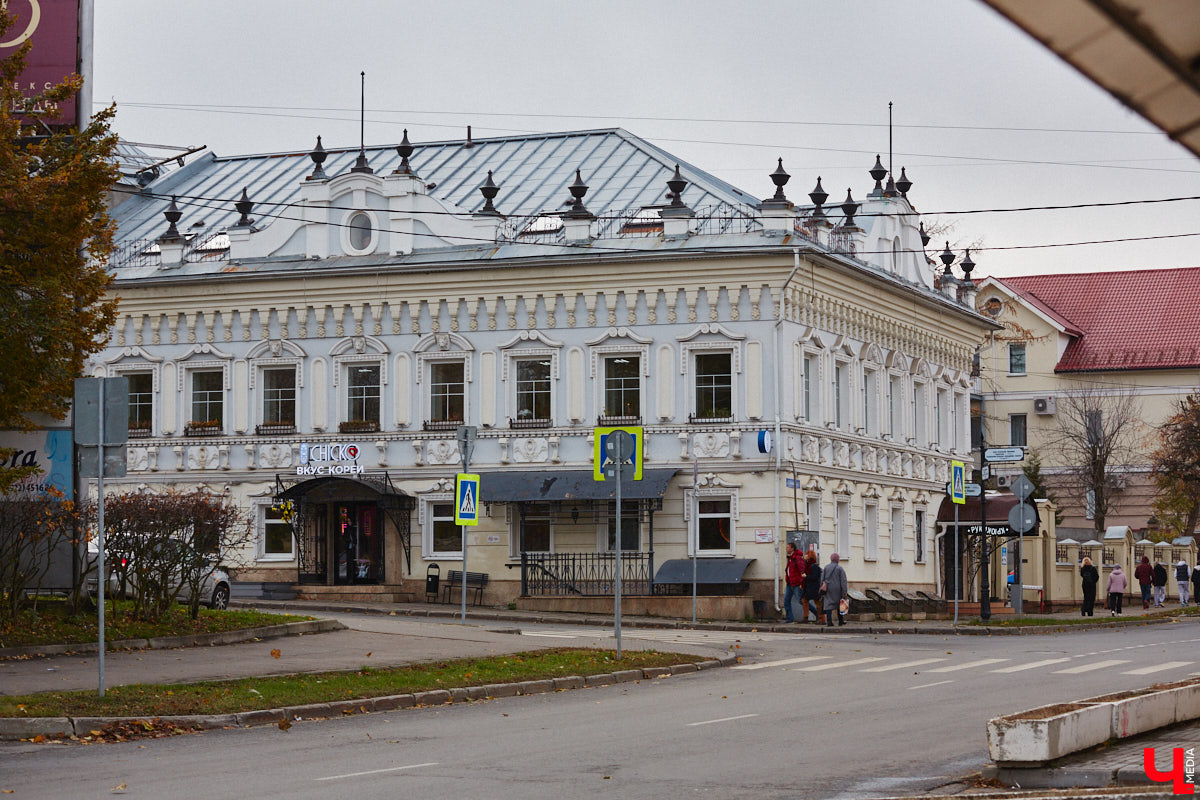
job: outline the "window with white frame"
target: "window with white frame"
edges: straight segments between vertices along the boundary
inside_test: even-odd
[[[603,366],[603,387],[602,418],[641,419],[641,369],[640,356],[632,354],[619,354],[604,357],[602,362]]]
[[[890,375],[888,382],[888,424],[889,432],[895,442],[904,440],[903,411],[903,388],[902,377],[898,375]]]
[[[732,498],[728,496],[708,496],[702,495],[697,500],[698,516],[697,531],[698,555],[730,555],[734,548],[734,523]]]
[[[733,364],[732,353],[725,351],[702,351],[694,353],[695,381],[694,388],[695,408],[693,420],[725,420],[733,418]]]
[[[878,436],[880,432],[878,416],[879,374],[877,370],[872,368],[864,368],[862,392],[862,428],[864,433],[869,436]]]
[[[534,358],[514,360],[516,379],[515,384],[516,400],[515,407],[517,423],[550,425],[552,419],[551,402],[552,397],[551,364],[551,356],[541,356]],[[449,416],[444,419],[462,419],[462,400],[460,395],[457,402],[457,417]],[[465,391],[465,385],[461,380],[461,364],[458,364],[460,371],[458,389],[460,394]],[[451,404],[447,404],[447,413],[453,414]],[[433,369],[446,365],[435,364]]]
[[[803,358],[803,368],[802,417],[805,421],[810,423],[814,421],[817,412],[816,401],[817,373],[818,358],[816,354],[806,353]]]
[[[832,379],[832,422],[836,428],[841,429],[845,427],[848,421],[848,391],[847,380],[848,366],[845,362],[837,361],[834,365]]]
[[[919,508],[914,510],[914,531],[915,561],[923,564],[926,560],[926,514],[925,509]]]
[[[346,424],[360,430],[378,430],[381,419],[381,365],[377,362],[346,364]]]
[[[876,560],[878,556],[878,508],[876,503],[867,501],[864,505],[864,559],[872,561]]]
[[[911,429],[913,442],[919,447],[925,447],[929,443],[926,430],[926,419],[928,411],[926,400],[926,385],[922,382],[914,382],[912,396],[912,408]]]
[[[154,394],[153,389],[153,374],[149,372],[129,372],[125,374],[129,381],[129,414],[128,419],[131,435],[149,436],[152,429],[153,421]]]
[[[640,515],[639,500],[623,500],[622,504],[621,525],[621,535],[622,551],[629,551],[636,552],[640,550]],[[607,531],[605,546],[608,552],[616,551],[616,530],[617,524],[616,505],[615,501],[610,501],[607,505],[606,523]]]
[[[821,504],[820,497],[811,495],[805,497],[805,506],[806,524],[807,530],[820,533],[821,529]]]
[[[289,366],[263,369],[261,374],[262,384],[262,424],[268,426],[296,426],[296,368]]]
[[[523,517],[514,507],[514,512],[511,516],[510,537],[510,556],[519,559],[523,545],[525,553],[548,553],[553,551],[553,513],[549,503],[530,503],[524,505],[525,511]],[[522,539],[522,524],[524,525],[523,540]]]
[[[191,394],[190,403],[190,427],[200,426],[220,432],[224,427],[224,379],[223,370],[197,370],[190,373]]]
[[[279,507],[264,503],[257,505],[258,529],[258,559],[262,561],[277,560],[292,560],[294,556],[294,547],[292,526],[283,520],[283,511]]]
[[[1008,346],[1008,375],[1026,375],[1026,345],[1023,343],[1010,343]]]
[[[890,510],[890,540],[889,544],[891,561],[898,562],[903,561],[904,545],[904,533],[903,506],[892,506]]]
[[[462,555],[462,528],[455,524],[453,499],[449,496],[439,498],[428,498],[423,501],[424,511],[422,522],[422,540],[424,556],[431,559],[460,559]]]
[[[949,441],[949,416],[946,412],[950,403],[945,389],[939,387],[935,389],[936,397],[934,411],[934,421],[933,425],[934,435],[934,443],[939,449]]]
[[[430,362],[429,367],[429,395],[430,423],[453,424],[462,423],[465,419],[466,388],[465,383],[465,364],[461,361],[447,361],[443,362]]]
[[[835,512],[835,539],[839,555],[842,560],[848,560],[850,549],[850,514],[851,508],[849,498],[840,498],[836,501]]]

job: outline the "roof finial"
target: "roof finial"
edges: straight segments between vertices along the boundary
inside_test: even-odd
[[[667,182],[668,187],[672,197],[670,207],[675,208],[686,208],[681,195],[689,183],[682,176],[678,165],[676,163],[673,176]]]
[[[818,176],[817,184],[813,190],[809,194],[810,200],[814,203],[814,208],[811,215],[813,219],[822,219],[826,216],[822,206],[828,199],[828,193],[823,190],[820,176]]]
[[[408,138],[406,127],[403,131],[402,141],[397,147],[397,152],[401,157],[401,163],[393,172],[393,174],[413,174],[409,161],[409,157],[413,153],[414,149]]]
[[[858,211],[859,205],[852,197],[851,189],[848,187],[847,197],[840,207],[845,215],[845,219],[843,223],[843,227],[851,227],[855,226],[854,214]]]
[[[237,227],[250,226],[253,222],[249,215],[253,208],[254,204],[252,200],[248,197],[247,187],[244,186],[241,198],[234,204],[237,211],[241,216],[236,225]]]
[[[177,223],[182,218],[182,213],[179,209],[176,201],[177,197],[172,195],[170,204],[163,214],[169,225],[168,229],[159,239],[163,241],[174,241],[183,239],[177,227]]]
[[[327,177],[323,170],[322,166],[328,155],[322,144],[321,136],[318,135],[316,145],[309,155],[314,164],[313,172],[308,176],[307,180],[325,180]]]
[[[877,154],[875,165],[869,171],[870,176],[875,180],[875,186],[868,196],[877,197],[883,195],[883,187],[882,182],[888,173],[881,163],[881,156]]]
[[[777,188],[774,195],[771,199],[775,201],[786,202],[787,199],[784,193],[784,187],[790,179],[790,175],[785,170],[782,164],[782,158],[779,157],[777,169],[769,176]]]
[[[365,71],[361,71],[360,77],[360,151],[354,166],[349,170],[353,173],[372,173],[373,171],[369,165],[365,152]]]
[[[493,173],[490,169],[487,173],[486,181],[478,188],[485,199],[485,204],[481,210],[477,213],[480,215],[501,216],[500,212],[494,207],[493,202],[498,193],[500,188],[493,180]]]

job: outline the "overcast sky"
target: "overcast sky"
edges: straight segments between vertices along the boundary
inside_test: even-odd
[[[888,101],[894,102],[894,165],[915,183],[909,197],[921,212],[954,224],[953,243],[981,242],[976,276],[1200,266],[1200,231],[1200,201],[1184,201],[1115,207],[948,215],[958,211],[1200,196],[1200,162],[987,7],[973,0],[663,2],[633,1],[315,0],[96,0],[94,98],[118,103],[117,130],[127,141],[205,146],[221,156],[310,149],[319,133],[327,147],[358,145],[359,72],[366,71],[366,143],[395,144],[406,126],[413,142],[464,138],[468,123],[477,137],[619,126],[762,198],[774,191],[768,176],[780,156],[792,177],[788,196],[803,201],[819,175],[832,198],[863,197],[873,185],[867,173],[878,152],[888,161]],[[1143,239],[1126,243],[1004,249],[1125,238]]]

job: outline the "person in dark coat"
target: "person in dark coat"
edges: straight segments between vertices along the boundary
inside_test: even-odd
[[[1164,564],[1160,561],[1157,561],[1153,569],[1153,577],[1152,582],[1154,594],[1154,606],[1160,608],[1164,607],[1166,596],[1166,588],[1168,581],[1168,573]]]
[[[1151,593],[1153,578],[1153,569],[1147,556],[1143,556],[1141,562],[1135,570],[1134,577],[1139,584],[1144,609],[1149,609],[1151,600]]]
[[[1100,574],[1089,557],[1084,557],[1080,571],[1083,594],[1082,616],[1094,616],[1094,607]]]
[[[811,611],[813,623],[819,623],[821,618],[821,610],[819,606],[822,569],[818,562],[816,551],[810,550],[805,554],[806,568],[807,572],[804,587],[804,595],[805,607],[804,616],[806,621]]]
[[[1200,561],[1194,567],[1191,573],[1192,593],[1193,598],[1196,598],[1200,599]]]
[[[803,557],[792,542],[788,542],[786,546],[785,576],[786,582],[786,587],[784,599],[785,623],[794,623],[793,602],[799,602],[803,611],[803,587],[806,574],[806,567]]]
[[[822,589],[824,593],[823,608],[826,619],[826,627],[833,627],[833,614],[836,610],[838,617],[838,625],[845,625],[845,619],[840,607],[841,600],[847,596],[848,588],[848,582],[846,573],[839,563],[840,557],[838,553],[831,553],[830,562],[822,569]]]

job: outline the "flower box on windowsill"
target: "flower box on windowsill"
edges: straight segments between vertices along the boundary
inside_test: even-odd
[[[548,419],[535,418],[515,419],[509,418],[509,427],[513,429],[525,429],[548,428],[552,426],[552,420]]]
[[[206,421],[191,421],[187,423],[184,429],[184,436],[189,437],[219,436],[223,435],[222,424],[220,421],[212,420]]]
[[[642,424],[641,417],[637,415],[600,415],[597,420],[597,425],[601,427],[616,427],[637,426]]]
[[[255,430],[257,435],[282,435],[293,434],[297,431],[295,424],[291,422],[283,423],[269,423],[257,425]]]
[[[128,433],[128,438],[149,438],[152,433],[151,429],[148,425],[136,427],[130,426]]]
[[[338,429],[340,433],[368,433],[377,432],[381,429],[377,420],[347,420],[339,423]]]
[[[464,423],[460,420],[428,420],[423,423],[423,429],[426,431],[448,431],[455,430]]]
[[[689,414],[688,421],[693,424],[728,424],[734,421],[732,416],[727,414],[720,416],[700,416],[693,414]]]

